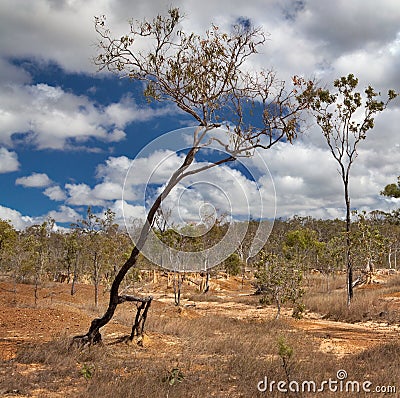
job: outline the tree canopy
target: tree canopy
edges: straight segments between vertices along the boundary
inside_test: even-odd
[[[386,185],[384,189],[381,193],[383,195],[389,197],[396,198],[400,198],[400,175],[398,178],[397,184],[395,183],[393,183]]]

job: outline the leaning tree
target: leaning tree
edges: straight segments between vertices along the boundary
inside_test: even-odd
[[[213,25],[202,35],[187,33],[182,29],[182,17],[178,9],[169,9],[167,16],[160,15],[151,20],[129,21],[128,34],[116,38],[106,26],[105,16],[95,18],[95,28],[100,37],[98,54],[94,61],[100,70],[107,70],[116,74],[120,77],[143,82],[144,94],[148,99],[173,103],[182,111],[193,118],[197,126],[194,130],[191,144],[180,167],[173,173],[148,211],[144,224],[130,256],[117,273],[111,287],[108,307],[103,316],[93,319],[86,335],[74,337],[79,344],[91,344],[101,340],[100,328],[110,322],[118,305],[125,300],[119,295],[119,287],[128,271],[136,265],[138,257],[148,238],[158,210],[167,196],[176,185],[186,177],[235,160],[240,157],[251,156],[257,148],[268,149],[281,140],[292,142],[299,133],[302,111],[309,107],[309,101],[296,101],[299,95],[308,98],[313,89],[313,82],[295,77],[288,89],[273,71],[248,69],[246,62],[265,43],[266,37],[261,29],[242,23],[235,24],[228,33]],[[216,143],[221,147],[220,157],[200,166],[196,161],[200,153]],[[224,139],[218,130],[222,123],[227,133]]]
[[[394,90],[389,90],[386,99],[382,99],[381,94],[377,92],[369,85],[363,92],[357,91],[358,79],[351,74],[348,76],[335,80],[331,91],[327,89],[317,89],[312,106],[316,121],[322,132],[331,153],[338,165],[338,171],[343,184],[346,210],[346,238],[347,304],[350,305],[353,295],[353,270],[351,254],[351,238],[350,234],[351,224],[351,208],[349,187],[350,183],[350,171],[358,155],[359,144],[366,139],[368,131],[374,129],[374,120],[377,115],[387,108],[389,102],[396,98],[397,94]],[[306,101],[310,100],[307,95]]]

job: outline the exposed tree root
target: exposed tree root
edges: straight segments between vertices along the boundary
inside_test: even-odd
[[[148,311],[150,307],[153,297],[151,296],[142,298],[126,295],[120,295],[118,299],[117,305],[121,304],[127,301],[132,302],[136,302],[137,309],[130,336],[126,338],[122,339],[122,341],[131,342],[137,336],[141,342],[143,336],[145,323],[147,318]],[[70,347],[74,346],[81,349],[87,346],[90,346],[98,344],[102,344],[102,337],[99,330],[103,326],[101,323],[103,318],[93,319],[90,329],[87,334],[73,337]]]

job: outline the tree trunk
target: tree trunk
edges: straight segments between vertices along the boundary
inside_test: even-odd
[[[327,293],[331,292],[330,291],[330,283],[329,279],[330,275],[330,272],[328,271],[326,275],[327,279]]]
[[[135,336],[139,337],[139,338],[143,337],[145,323],[147,318],[147,314],[153,298],[150,296],[144,298],[140,298],[132,296],[127,295],[123,295],[119,297],[119,304],[120,304],[126,301],[132,302],[136,302],[138,304],[135,319],[132,328],[131,334],[128,339],[129,341],[133,340]]]
[[[77,281],[78,275],[77,271],[78,269],[78,263],[79,255],[77,254],[75,261],[73,273],[73,278],[71,288],[71,295],[72,297],[75,293],[75,285]]]
[[[141,231],[139,239],[136,246],[133,249],[130,256],[121,268],[115,277],[110,290],[110,295],[108,307],[106,311],[102,317],[93,319],[88,331],[85,335],[75,336],[72,343],[76,342],[79,345],[95,344],[101,341],[100,328],[106,325],[112,318],[119,303],[119,287],[129,270],[136,265],[137,259],[141,249],[143,248],[149,234],[156,212],[160,206],[162,201],[179,181],[179,177],[176,172],[167,185],[162,194],[159,195],[150,209],[145,223]],[[193,157],[188,165],[187,159],[186,158],[180,169],[185,170],[190,164],[193,160]],[[188,157],[191,151],[187,156]]]
[[[100,281],[99,280],[99,271],[98,264],[97,253],[94,254],[93,267],[94,267],[93,270],[94,288],[95,298],[94,296],[95,305],[96,309],[98,306],[99,286]]]
[[[67,269],[67,284],[69,284],[71,280],[71,264],[68,260]]]
[[[180,305],[181,287],[182,283],[181,276],[179,272],[174,271],[174,279],[173,283],[174,293],[174,301],[176,306],[178,306]]]
[[[281,304],[279,294],[277,294],[276,297],[277,313],[275,318],[277,321],[280,317],[281,309]]]
[[[37,275],[35,275],[35,279],[34,292],[34,303],[35,307],[37,306],[38,296],[38,291],[39,279]]]
[[[110,296],[108,308],[104,314],[101,318],[96,318],[92,320],[89,330],[86,335],[78,336],[74,337],[74,341],[80,345],[93,344],[97,343],[101,341],[101,335],[99,331],[101,327],[105,326],[112,318],[119,303],[119,297],[118,293],[119,287],[121,283],[129,269],[136,265],[136,261],[139,253],[139,251],[136,246],[132,252],[129,258],[121,268],[114,280],[111,287],[110,292]]]
[[[207,293],[209,290],[209,286],[210,288],[209,284],[210,274],[209,270],[207,270],[206,275],[206,279],[204,293]]]
[[[88,332],[84,335],[74,337],[73,341],[81,345],[93,344],[101,341],[100,328],[106,325],[112,319],[120,299],[119,294],[119,287],[127,273],[131,268],[136,266],[137,259],[140,252],[143,248],[153,224],[157,211],[160,207],[162,202],[176,185],[184,178],[185,172],[193,162],[196,154],[199,151],[200,147],[193,146],[188,152],[181,166],[174,172],[163,191],[156,199],[149,211],[146,218],[146,221],[141,231],[140,236],[136,245],[132,251],[130,257],[121,268],[115,277],[110,290],[110,296],[108,308],[102,317],[93,319]],[[213,163],[214,166],[235,160],[235,157],[230,156],[227,158]],[[203,128],[208,129],[209,127],[200,126],[199,128]],[[199,132],[197,130],[195,137]]]
[[[345,199],[346,207],[346,256],[347,278],[347,305],[350,306],[353,296],[353,274],[351,254],[351,240],[350,236],[351,224],[351,214],[350,199],[348,189],[348,179],[345,179],[344,182]]]

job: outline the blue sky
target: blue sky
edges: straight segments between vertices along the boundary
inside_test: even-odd
[[[115,33],[124,32],[129,18],[152,17],[167,10],[171,3],[160,0],[150,2],[113,0],[86,1],[62,0],[21,0],[18,7],[10,0],[1,0],[0,8],[0,218],[10,219],[18,229],[54,216],[58,225],[65,226],[82,216],[88,205],[95,205],[98,212],[108,207],[114,210],[121,222],[122,186],[130,161],[150,142],[157,154],[147,153],[140,167],[153,169],[162,158],[166,163],[158,183],[180,162],[179,156],[170,154],[157,138],[162,134],[194,123],[170,104],[147,104],[141,93],[141,85],[96,71],[90,60],[95,54],[96,37],[93,25],[93,16],[105,14]],[[352,73],[359,77],[361,86],[372,85],[383,91],[392,88],[400,92],[400,8],[396,0],[383,0],[378,4],[372,0],[363,0],[328,2],[317,0],[256,0],[248,4],[239,1],[199,2],[188,0],[175,3],[186,15],[183,25],[186,30],[202,33],[213,22],[226,29],[237,19],[248,20],[270,33],[269,39],[252,66],[274,67],[280,78],[287,80],[295,74],[316,78],[328,85],[336,77]],[[199,206],[207,200],[221,212],[233,204],[223,203],[222,196],[241,198],[238,187],[247,192],[248,198],[235,200],[233,213],[243,215],[248,205],[258,214],[257,193],[263,192],[262,202],[271,215],[276,210],[278,216],[309,215],[316,217],[343,217],[342,187],[333,161],[318,130],[313,126],[293,145],[284,142],[246,165],[259,173],[254,179],[238,171],[238,167],[223,168],[201,178],[216,182],[218,186],[213,188],[193,179],[186,184],[195,184],[196,188],[188,191],[186,186],[179,187],[168,204],[171,208],[181,198],[181,213],[189,220],[197,218]],[[380,197],[378,192],[399,175],[400,145],[400,104],[397,100],[384,115],[376,120],[376,129],[362,146],[352,174],[351,193],[354,207],[369,210],[398,208],[398,202]],[[133,178],[125,209],[131,217],[140,217],[142,203],[135,199],[144,183]]]
[[[0,174],[0,183],[4,188],[1,200],[1,205],[18,211],[34,218],[40,218],[51,210],[57,209],[57,203],[44,194],[45,189],[51,187],[60,187],[64,189],[66,184],[75,184],[82,183],[92,186],[96,184],[96,167],[109,157],[116,157],[124,155],[134,158],[141,149],[160,134],[181,126],[185,118],[181,116],[178,120],[172,112],[162,110],[156,121],[141,120],[124,125],[125,138],[107,139],[88,137],[79,142],[75,141],[72,132],[72,137],[61,137],[53,142],[48,142],[44,139],[37,142],[29,138],[29,134],[36,134],[35,129],[28,131],[20,131],[16,128],[10,137],[11,141],[9,146],[18,157],[19,167],[13,172]],[[66,73],[58,66],[54,64],[44,66],[31,61],[24,60],[13,63],[28,72],[31,78],[30,87],[43,86],[43,90],[58,90],[61,96],[71,94],[78,103],[88,102],[98,108],[117,105],[125,98],[137,108],[139,112],[142,107],[150,110],[163,109],[157,104],[150,107],[143,98],[140,85],[125,81],[113,76],[101,77],[79,73]],[[47,175],[49,181],[34,178],[35,174]],[[79,105],[73,109],[79,112]],[[44,116],[51,117],[51,111]],[[79,97],[83,97],[85,101],[79,101]],[[73,112],[69,117],[74,118]]]
[[[54,142],[48,142],[44,139],[39,143],[31,142],[27,136],[36,130],[20,132],[16,129],[11,136],[11,147],[16,149],[20,166],[14,173],[0,173],[1,185],[7,188],[7,195],[4,195],[2,205],[10,207],[14,206],[23,213],[36,217],[42,216],[50,208],[54,207],[54,203],[39,188],[58,185],[63,186],[68,183],[84,183],[92,185],[95,181],[96,166],[110,156],[117,157],[121,155],[126,155],[132,158],[136,156],[140,149],[149,143],[161,133],[179,127],[184,118],[177,119],[172,113],[167,112],[158,117],[156,123],[147,120],[128,123],[124,126],[125,137],[121,139],[110,140],[92,137],[85,138],[82,142],[76,142],[71,131],[72,137],[64,140],[62,136]],[[61,95],[73,95],[77,103],[75,109],[77,117],[79,112],[79,103],[87,101],[96,107],[105,107],[119,104],[125,97],[139,108],[161,109],[158,104],[149,106],[143,98],[140,84],[122,80],[113,76],[102,77],[77,73],[66,73],[59,66],[52,64],[44,67],[34,61],[14,63],[30,73],[31,79],[30,86],[37,87],[41,85],[47,90],[59,90]],[[33,173],[45,174],[52,180],[52,184],[28,188],[28,185],[15,183],[18,178],[31,175]],[[73,120],[74,113],[67,115]],[[79,101],[79,97],[83,97],[85,101]],[[31,201],[36,202],[33,207]],[[50,113],[45,117],[51,117]],[[26,195],[30,196],[27,201]]]

